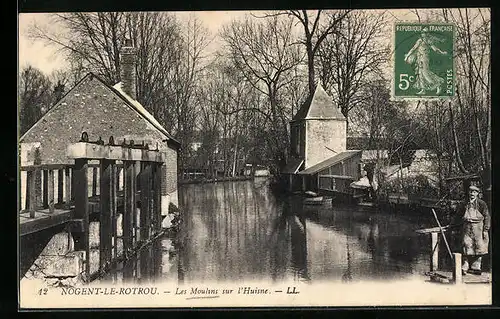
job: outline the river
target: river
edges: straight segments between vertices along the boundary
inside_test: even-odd
[[[370,208],[334,204],[330,206],[303,206],[299,198],[278,199],[269,191],[266,178],[246,181],[183,185],[179,191],[179,202],[183,217],[179,233],[175,239],[163,237],[112,276],[116,278],[130,278],[134,281],[144,281],[186,283],[195,283],[232,281],[263,281],[276,283],[289,280],[311,282],[382,281],[414,279],[429,270],[430,245],[428,236],[416,234],[414,230],[429,225],[429,219],[380,211]]]

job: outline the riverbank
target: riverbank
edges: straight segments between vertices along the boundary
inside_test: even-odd
[[[190,184],[197,184],[212,183],[230,181],[242,181],[251,180],[255,177],[251,176],[237,176],[233,177],[229,177],[211,178],[205,178],[185,179],[180,180],[177,182],[181,185]]]

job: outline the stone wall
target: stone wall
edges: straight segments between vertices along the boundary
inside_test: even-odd
[[[306,145],[305,168],[310,167],[340,153],[346,151],[346,121],[336,120],[307,120],[306,131],[307,129]]]

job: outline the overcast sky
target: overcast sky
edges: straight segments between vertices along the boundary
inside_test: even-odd
[[[47,25],[50,21],[50,14],[44,13],[34,13],[24,14],[19,14],[19,67],[22,68],[25,64],[30,64],[38,68],[47,74],[62,67],[65,63],[63,57],[59,56],[54,47],[45,45],[40,41],[32,41],[25,36],[29,26],[35,22],[40,25]],[[176,12],[175,14],[181,19],[187,19],[189,15],[194,15],[198,17],[210,31],[212,35],[216,34],[221,26],[235,18],[242,17],[250,11],[200,11],[198,12]]]
[[[56,49],[52,46],[46,46],[42,41],[32,41],[26,37],[26,32],[29,26],[35,22],[40,25],[48,25],[50,22],[50,14],[44,13],[33,13],[27,14],[23,13],[18,15],[19,19],[19,67],[21,68],[26,65],[30,64],[38,68],[43,72],[48,74],[57,69],[62,69],[65,65],[65,61],[63,57],[57,54]],[[186,19],[191,15],[197,16],[209,30],[214,37],[217,34],[221,26],[229,22],[235,18],[240,18],[249,13],[251,11],[196,11],[194,12],[175,12],[179,19]],[[394,21],[400,20],[407,21],[416,19],[416,15],[409,9],[403,9],[399,10],[389,10],[389,18],[393,18]],[[213,46],[217,45],[217,41],[214,41]],[[424,10],[419,10],[422,14]],[[260,12],[252,11],[257,14]]]

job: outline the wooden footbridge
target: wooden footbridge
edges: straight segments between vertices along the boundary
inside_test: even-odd
[[[21,236],[35,233],[55,226],[66,225],[74,240],[74,251],[84,251],[84,280],[89,280],[96,274],[91,274],[90,265],[89,225],[91,221],[99,221],[99,273],[105,273],[115,261],[125,259],[147,243],[162,233],[161,198],[161,167],[164,163],[163,155],[157,148],[153,150],[146,144],[136,144],[132,141],[123,141],[119,146],[114,143],[113,137],[108,138],[110,143],[106,144],[100,139],[92,143],[84,132],[80,141],[68,146],[67,153],[68,157],[74,159],[74,165],[41,165],[35,161],[34,165],[22,166],[21,171],[26,171],[26,208],[20,211],[19,230]],[[92,184],[89,183],[89,171],[92,171]],[[57,186],[53,181],[57,173]],[[124,243],[119,248],[118,242]],[[119,214],[122,218],[119,224]],[[57,188],[57,197],[54,196]]]

